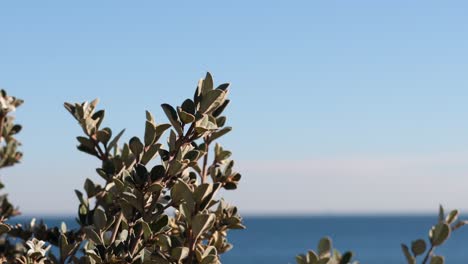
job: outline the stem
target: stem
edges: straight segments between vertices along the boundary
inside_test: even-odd
[[[426,264],[430,256],[432,256],[433,252],[435,248],[432,244],[424,259],[422,263],[422,264]]]
[[[121,210],[119,217],[115,226],[114,227],[114,228],[110,244],[111,244],[115,241],[120,225],[123,218],[123,213]]]
[[[209,144],[207,140],[205,138],[206,147],[207,151],[205,157],[204,155],[203,164],[202,175],[201,180],[202,184],[206,182],[207,174],[208,174],[208,170],[207,166],[209,153]]]
[[[104,153],[99,145],[99,143],[95,138],[94,140],[94,136],[90,138],[92,139],[94,144],[95,144],[95,148],[97,149],[98,154],[98,158],[103,161],[107,160],[108,158],[108,156]]]
[[[1,140],[3,137],[4,124],[4,120],[6,116],[6,114],[2,114],[1,116],[0,114],[0,143],[1,141]]]
[[[171,162],[177,155],[183,145],[190,142],[192,140],[190,137],[195,127],[195,123],[192,123],[187,132],[178,142],[180,142],[179,145],[176,145],[176,149],[174,153],[169,157],[168,164],[172,163]],[[173,175],[168,175],[168,170],[167,170],[163,181],[166,182],[170,181],[171,180]]]

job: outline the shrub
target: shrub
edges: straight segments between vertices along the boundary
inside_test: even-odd
[[[65,224],[60,227],[49,228],[43,223],[37,223],[33,220],[29,225],[8,225],[4,223],[0,226],[1,233],[8,233],[3,242],[0,254],[4,261],[23,263],[188,263],[211,264],[220,263],[219,256],[232,248],[227,239],[227,232],[232,229],[243,229],[242,219],[235,208],[216,196],[223,190],[235,190],[242,176],[234,170],[234,161],[230,159],[231,153],[216,142],[232,129],[226,125],[226,117],[221,114],[229,103],[227,82],[216,87],[209,72],[198,84],[193,99],[186,99],[178,108],[163,103],[162,108],[170,123],[157,122],[150,112],[146,112],[145,132],[142,138],[134,137],[122,145],[118,143],[124,131],[114,134],[109,127],[102,128],[105,110],[96,110],[98,101],[79,103],[65,103],[65,107],[78,122],[85,135],[77,137],[79,150],[97,158],[100,164],[96,171],[103,181],[98,183],[86,178],[83,192],[75,190],[79,201],[77,221],[79,229],[68,230]],[[3,116],[2,135],[5,143],[0,152],[0,166],[9,166],[18,162],[22,154],[15,150],[19,144],[13,137],[21,128],[17,125],[13,125],[11,116],[7,115],[23,101],[7,96],[3,90],[1,103]],[[2,221],[18,213],[4,196],[2,202]],[[161,142],[165,132],[169,133],[165,144]],[[51,245],[57,247],[57,253],[49,251]],[[24,242],[14,243],[13,238],[17,238]]]
[[[229,84],[225,83],[214,88],[212,76],[208,74],[199,83],[192,99],[186,99],[178,108],[164,103],[162,108],[170,123],[158,123],[150,112],[146,112],[145,131],[142,138],[132,137],[128,143],[118,144],[125,130],[114,135],[110,128],[102,126],[105,110],[96,110],[98,100],[80,103],[65,103],[65,107],[77,121],[84,134],[77,137],[79,150],[98,159],[99,165],[95,172],[103,179],[98,183],[85,179],[84,191],[75,190],[79,202],[77,217],[78,228],[69,230],[64,223],[59,227],[50,227],[34,219],[27,225],[4,223],[20,213],[9,201],[6,194],[0,195],[0,262],[5,263],[44,264],[52,263],[99,264],[103,263],[208,264],[220,264],[220,255],[233,248],[227,241],[228,230],[245,228],[236,208],[216,196],[223,190],[235,190],[242,176],[234,170],[234,161],[230,159],[231,152],[218,145],[217,140],[232,130],[226,125],[226,117],[221,115],[230,102],[227,98]],[[465,225],[468,221],[457,221],[459,213],[456,209],[446,215],[441,205],[438,223],[432,227],[429,233],[428,243],[422,239],[414,240],[409,247],[402,243],[402,249],[408,264],[415,264],[417,257],[423,258],[421,264],[444,264],[444,257],[435,255],[435,249],[446,241],[452,232]],[[24,102],[0,90],[0,168],[12,166],[20,162],[22,154],[17,148],[21,145],[14,136],[21,130],[11,113]],[[342,254],[332,247],[332,240],[327,237],[320,240],[317,251],[312,250],[296,257],[297,264],[343,264],[352,263],[353,253],[349,251]],[[160,139],[169,134],[165,143]],[[0,190],[5,186],[0,181]]]

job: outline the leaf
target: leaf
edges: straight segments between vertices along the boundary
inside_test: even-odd
[[[97,131],[96,136],[98,141],[104,143],[102,144],[107,144],[110,139],[111,135],[108,130],[103,130],[105,129]]]
[[[212,133],[210,139],[211,143],[212,142],[228,133],[231,131],[232,131],[232,127],[225,127],[221,129]]]
[[[321,259],[322,258],[331,256],[332,244],[331,239],[328,237],[324,237],[319,241],[318,248],[318,253]]]
[[[319,258],[316,253],[312,250],[309,250],[307,254],[307,259],[308,259],[310,263],[316,263],[319,259]]]
[[[198,214],[193,218],[192,223],[192,228],[194,239],[197,240],[199,236],[211,228],[216,220],[216,216],[213,214]]]
[[[445,220],[448,224],[452,224],[453,223],[457,220],[459,215],[459,211],[457,210],[452,210],[447,216]]]
[[[206,78],[202,80],[201,84],[201,92],[203,96],[212,90],[213,90],[214,86],[214,84],[212,76],[209,72],[207,72],[205,77]]]
[[[160,193],[163,188],[163,186],[161,184],[157,183],[153,183],[152,185],[148,187],[148,192],[155,193]]]
[[[201,204],[204,199],[213,191],[213,184],[205,183],[203,183],[196,188],[194,194],[194,198],[197,204]]]
[[[195,204],[192,192],[188,186],[184,181],[180,180],[174,184],[174,185],[171,191],[172,198],[173,204],[174,202],[177,206],[178,205],[183,202],[187,203],[188,208],[189,206],[190,211],[194,211],[194,206]]]
[[[146,111],[145,112],[146,116],[146,120],[153,124],[155,123],[155,121],[154,116],[150,113],[152,112]]]
[[[101,208],[97,208],[94,212],[93,217],[93,222],[97,229],[99,230],[103,230],[106,226],[107,222],[107,218],[105,212]]]
[[[401,247],[404,254],[406,258],[408,264],[416,264],[415,258],[412,256],[410,252],[408,247],[404,244],[401,244]]]
[[[221,106],[224,101],[227,93],[221,90],[212,90],[202,97],[202,100],[198,109],[200,113],[204,114],[213,111],[220,106]]]
[[[351,262],[353,255],[353,253],[351,252],[345,252],[342,256],[340,261],[339,264],[347,264]]]
[[[296,260],[297,264],[308,264],[306,260],[306,256],[304,255],[298,255],[300,256],[296,256]]]
[[[424,240],[420,239],[416,240],[411,243],[411,249],[413,253],[415,256],[422,255],[426,250],[426,242]]]
[[[125,129],[124,129],[120,132],[119,132],[109,144],[108,149],[109,152],[113,150],[112,149],[117,147],[118,140],[119,140],[124,133],[125,131]]]
[[[153,167],[150,173],[151,179],[153,182],[158,181],[163,178],[166,172],[165,167],[161,165],[157,165]]]
[[[96,189],[94,184],[88,177],[85,181],[84,188],[88,196],[89,197],[93,197],[96,193]]]
[[[154,144],[149,147],[147,151],[145,151],[141,159],[140,163],[144,164],[145,165],[154,158],[157,154],[161,146],[161,144]]]
[[[129,142],[129,145],[130,149],[135,156],[139,156],[143,151],[144,147],[143,144],[138,137],[132,137]]]
[[[97,233],[96,232],[92,227],[88,226],[83,229],[87,238],[97,245],[102,245],[103,243],[101,239]]]
[[[229,104],[231,100],[227,99],[222,103],[222,105],[217,108],[212,114],[214,117],[219,117],[223,112]]]
[[[145,131],[144,138],[145,146],[150,146],[154,141],[156,137],[156,128],[154,124],[149,121],[146,121],[145,126]]]
[[[444,243],[448,238],[450,236],[451,230],[449,225],[445,223],[439,223],[433,227],[430,231],[429,235],[432,245],[437,246],[438,246]]]
[[[445,218],[444,214],[444,210],[442,206],[443,205],[439,205],[439,222],[443,222]]]
[[[195,116],[182,110],[180,107],[178,111],[180,119],[184,124],[189,124],[195,121]]]
[[[152,232],[150,227],[148,223],[142,220],[138,222],[142,225],[143,235],[144,239],[147,240],[152,236]]]
[[[179,135],[181,135],[183,134],[183,130],[180,123],[179,124],[177,113],[175,109],[171,106],[168,104],[162,104],[161,106],[163,109],[170,122]]]
[[[195,106],[194,102],[190,99],[186,99],[182,104],[181,106],[182,110],[189,114],[194,115],[195,113]]]
[[[444,264],[445,260],[444,262],[444,257],[442,256],[432,256],[430,263],[431,264]]]
[[[151,224],[151,228],[154,234],[159,232],[165,227],[169,224],[169,219],[167,215],[162,215],[156,222]]]
[[[179,261],[183,260],[184,259],[188,256],[189,252],[189,248],[187,247],[176,247],[171,250],[171,253],[172,257]]]
[[[2,235],[9,232],[11,229],[9,225],[2,223],[0,223],[0,235]]]

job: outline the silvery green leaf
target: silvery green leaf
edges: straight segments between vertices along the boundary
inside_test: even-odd
[[[171,106],[168,104],[162,104],[161,106],[163,109],[170,122],[179,135],[181,135],[183,134],[183,130],[180,123],[179,122],[176,110]]]
[[[143,152],[144,146],[143,144],[138,137],[132,137],[129,142],[129,145],[130,149],[134,155],[138,156]]]
[[[444,264],[445,260],[444,262],[444,257],[442,256],[432,256],[431,259],[430,264]]]
[[[450,226],[446,223],[442,222],[434,226],[430,231],[429,235],[432,245],[437,246],[438,246],[444,243],[448,238],[450,236],[451,230]]]
[[[103,243],[100,237],[92,227],[86,227],[83,229],[85,234],[87,238],[97,245],[102,245]]]
[[[411,249],[413,253],[415,256],[422,255],[426,250],[426,242],[424,240],[420,239],[416,240],[411,243]]]
[[[332,244],[331,239],[328,237],[324,237],[319,241],[318,248],[318,253],[321,259],[322,258],[331,256]]]
[[[192,221],[192,229],[194,238],[196,239],[200,236],[205,232],[211,228],[216,220],[216,216],[213,214],[196,214]]]
[[[99,230],[103,230],[106,226],[107,222],[107,218],[105,212],[101,208],[97,208],[94,212],[93,217],[93,222],[97,229]]]

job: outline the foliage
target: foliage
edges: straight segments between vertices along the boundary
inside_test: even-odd
[[[297,264],[347,264],[351,262],[353,257],[353,253],[349,251],[342,254],[337,250],[332,248],[332,240],[327,237],[323,237],[319,242],[317,248],[317,252],[310,250],[306,254],[302,254],[296,257]],[[358,262],[353,262],[353,264],[358,264]]]
[[[229,102],[227,98],[229,84],[225,83],[215,87],[211,76],[208,72],[206,77],[199,81],[193,99],[187,99],[177,108],[165,103],[161,106],[170,123],[157,122],[150,112],[146,112],[145,130],[143,138],[134,137],[122,145],[117,144],[125,131],[114,134],[110,128],[102,126],[105,110],[96,110],[98,100],[81,103],[65,103],[65,107],[79,123],[85,135],[77,137],[79,150],[95,157],[100,161],[100,167],[95,170],[102,179],[102,183],[86,179],[83,191],[75,190],[79,203],[77,221],[80,227],[75,230],[68,230],[66,226],[49,228],[43,223],[36,223],[34,219],[30,224],[12,226],[2,223],[0,231],[8,234],[1,245],[2,258],[8,262],[31,263],[188,263],[211,264],[220,263],[219,256],[232,248],[227,239],[228,230],[245,228],[235,207],[216,197],[223,190],[235,190],[242,176],[234,170],[234,161],[230,159],[231,153],[216,142],[220,138],[232,130],[226,125],[226,117],[222,115]],[[5,166],[14,164],[10,153],[16,149],[17,144],[12,135],[20,130],[11,124],[12,118],[3,118],[5,124],[3,134],[8,143],[2,151],[10,156],[2,156]],[[4,116],[21,103],[3,93]],[[58,247],[58,255],[50,250],[50,245]],[[12,238],[21,239],[23,243],[15,244]],[[165,143],[161,140],[167,131],[168,137]],[[14,214],[4,214],[4,220]]]
[[[192,99],[186,99],[180,106],[162,105],[162,109],[168,119],[168,123],[157,122],[152,114],[147,110],[143,137],[132,137],[127,143],[119,144],[124,130],[114,135],[110,128],[102,126],[105,114],[104,110],[96,110],[98,100],[80,103],[65,103],[65,107],[76,120],[84,133],[77,138],[79,150],[98,159],[100,164],[96,171],[102,182],[85,179],[83,191],[75,190],[79,202],[76,220],[80,227],[70,230],[64,223],[59,227],[49,228],[44,222],[33,219],[27,224],[7,225],[6,220],[20,213],[8,200],[6,194],[0,196],[0,263],[43,264],[73,263],[78,264],[122,263],[189,264],[220,264],[220,255],[233,248],[227,239],[228,230],[245,228],[235,207],[218,198],[222,190],[235,190],[242,176],[234,170],[234,161],[230,159],[231,153],[216,142],[233,129],[226,125],[226,117],[222,115],[229,102],[227,98],[229,83],[221,84],[215,88],[211,74],[207,73],[206,77],[200,80]],[[403,252],[408,264],[415,264],[417,256],[423,257],[421,264],[444,264],[444,258],[434,254],[436,248],[444,243],[452,232],[465,225],[468,221],[457,221],[459,213],[456,209],[446,215],[441,205],[438,223],[430,229],[428,243],[422,239],[414,240],[409,247],[402,243]],[[0,168],[12,166],[21,161],[22,153],[17,150],[20,144],[15,137],[21,128],[10,114],[24,102],[0,90]],[[353,253],[349,251],[342,254],[332,247],[332,240],[326,236],[319,241],[317,251],[312,250],[296,257],[297,264],[343,264],[352,263]],[[0,181],[0,190],[4,187]],[[162,140],[167,133],[167,140]]]
[[[443,256],[439,256],[434,254],[435,249],[447,241],[452,232],[467,224],[468,221],[464,220],[458,220],[459,212],[458,210],[453,210],[445,216],[443,206],[439,206],[439,216],[438,223],[436,224],[429,230],[428,243],[423,239],[418,239],[411,242],[411,248],[404,244],[401,245],[403,253],[408,264],[416,264],[416,258],[419,256],[423,257],[421,264],[431,263],[429,264],[443,264],[445,261]]]
[[[23,129],[20,125],[14,123],[14,117],[10,113],[14,112],[23,102],[23,101],[7,94],[5,90],[0,90],[0,168],[12,166],[20,162],[23,154],[17,150],[20,145],[18,140],[14,137]],[[9,201],[6,194],[0,195],[0,218],[8,218],[19,214],[19,212]],[[0,182],[0,189],[4,189],[4,184]]]

